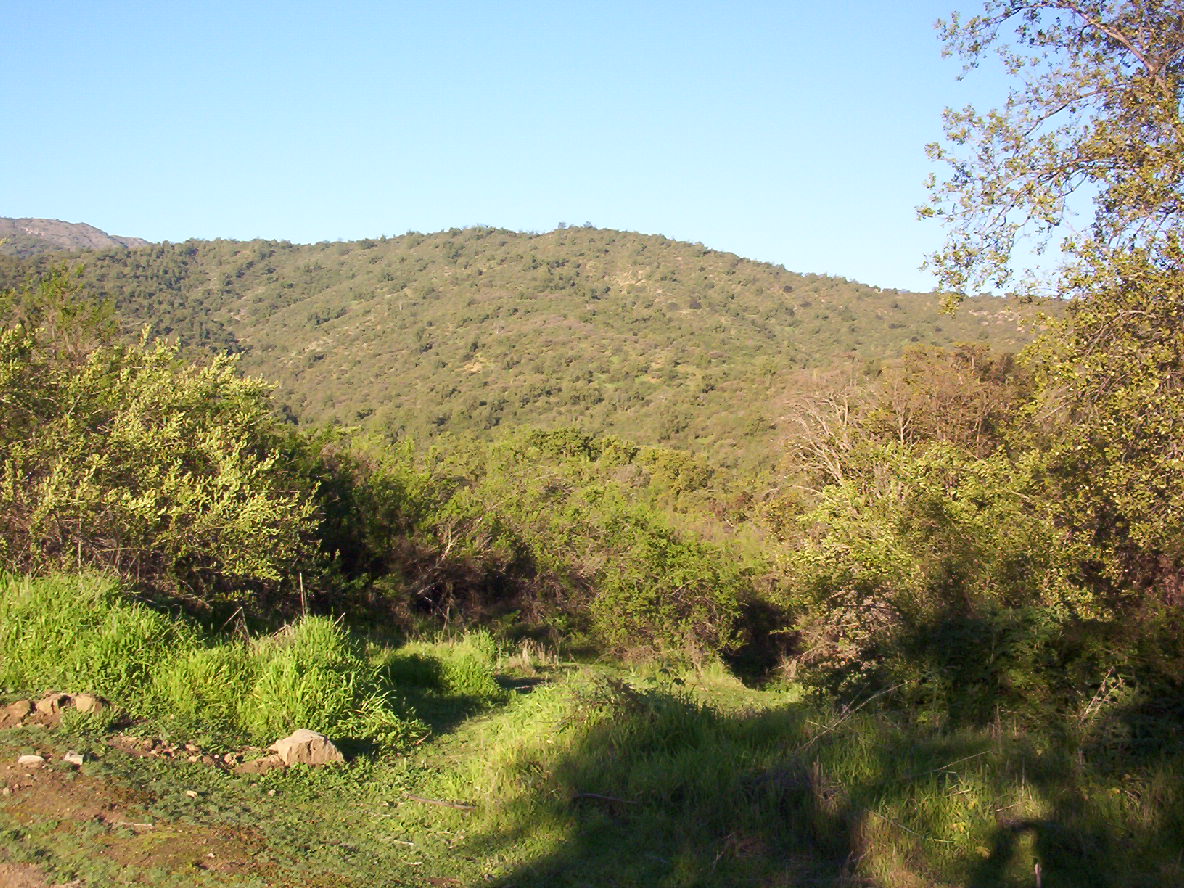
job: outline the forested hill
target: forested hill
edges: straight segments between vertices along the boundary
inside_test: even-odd
[[[278,398],[303,419],[358,424],[425,439],[439,432],[484,431],[500,425],[579,425],[591,431],[617,433],[635,440],[716,449],[717,459],[774,444],[787,398],[819,370],[898,356],[909,344],[974,342],[1014,351],[1032,335],[1020,323],[1037,315],[1031,308],[995,299],[972,301],[953,316],[942,314],[936,297],[877,288],[831,277],[806,275],[663,237],[588,228],[567,228],[540,235],[472,227],[434,234],[300,246],[284,242],[197,241],[74,255],[88,291],[114,299],[130,330],[151,322],[156,333],[209,349],[241,351],[244,370],[278,383]],[[6,285],[61,258],[0,261],[0,282]]]
[[[58,220],[26,218],[0,218],[0,254],[26,257],[54,251],[124,249],[145,246],[148,242],[139,238],[110,235],[88,224],[63,222]]]

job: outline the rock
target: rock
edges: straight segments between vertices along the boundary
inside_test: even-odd
[[[45,763],[45,759],[41,755],[33,754],[24,754],[18,757],[17,762],[19,766],[30,768],[41,768]]]
[[[268,750],[277,754],[286,765],[303,764],[313,766],[339,762],[344,762],[344,757],[331,741],[323,735],[307,729],[299,729],[291,735],[272,744]]]
[[[19,726],[34,710],[32,702],[25,700],[20,700],[0,709],[0,729],[15,727]]]
[[[80,766],[84,763],[85,759],[84,755],[70,750],[62,759],[63,761],[76,766]]]
[[[71,695],[63,693],[58,693],[54,692],[46,695],[35,704],[36,713],[46,716],[56,716],[60,714],[61,710],[69,706],[72,700]]]
[[[236,774],[249,775],[256,775],[265,773],[269,771],[285,767],[287,766],[281,757],[277,754],[272,754],[261,758],[245,761],[233,768]]]
[[[74,708],[81,713],[99,714],[105,710],[109,704],[101,698],[92,694],[85,693],[74,695],[71,702]]]

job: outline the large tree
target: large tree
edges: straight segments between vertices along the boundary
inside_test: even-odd
[[[1181,76],[1184,63],[1184,3],[1179,0],[1081,0],[1077,2],[1034,2],[1030,0],[987,0],[981,15],[938,22],[948,54],[962,57],[968,74],[996,56],[1015,84],[999,107],[985,112],[970,106],[945,112],[945,142],[928,146],[932,157],[945,165],[944,175],[930,179],[931,198],[921,215],[941,217],[948,227],[947,243],[931,259],[941,287],[958,294],[985,287],[1030,289],[1047,282],[1062,296],[1087,293],[1115,254],[1140,253],[1149,263],[1176,262],[1184,210],[1184,122],[1181,118]],[[1025,272],[1032,253],[1050,246],[1061,250],[1065,263],[1042,281]]]
[[[1084,553],[1082,577],[1109,590],[1114,604],[1184,601],[1184,187],[1184,122],[1181,111],[1184,59],[1184,0],[1096,0],[1073,2],[988,0],[981,15],[939,23],[948,51],[965,59],[968,75],[995,52],[1015,84],[999,108],[983,113],[971,107],[946,112],[946,141],[929,149],[946,166],[944,177],[932,177],[930,203],[921,213],[945,220],[948,242],[931,258],[941,285],[957,297],[979,288],[1043,290],[1072,300],[1065,318],[1034,352],[1042,395],[1034,405],[1029,441],[1042,455],[1049,495],[1061,502],[1062,522]],[[1060,252],[1052,261],[1034,261],[1025,244],[1050,245]]]

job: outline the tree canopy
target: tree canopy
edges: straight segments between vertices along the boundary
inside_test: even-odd
[[[1015,82],[1002,106],[985,112],[970,106],[945,111],[945,143],[929,145],[930,157],[945,164],[945,175],[930,178],[930,200],[920,214],[942,218],[949,232],[945,245],[930,258],[941,287],[960,295],[986,287],[1030,292],[1046,283],[1058,295],[1081,295],[1109,266],[1109,257],[1136,252],[1153,264],[1178,263],[1181,226],[1184,221],[1184,122],[1181,118],[1181,72],[1184,65],[1184,2],[1173,0],[1073,0],[1066,2],[987,0],[982,13],[966,19],[956,14],[938,25],[948,54],[962,57],[967,75],[994,53]],[[1065,261],[1051,280],[1042,282],[1023,266],[1049,246],[1060,249]]]

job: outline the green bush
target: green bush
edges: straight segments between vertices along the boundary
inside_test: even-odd
[[[1031,709],[1049,702],[1049,694],[1065,695],[1066,629],[1098,618],[1098,600],[1072,576],[1074,552],[1042,501],[1032,496],[1033,484],[1024,467],[999,456],[980,460],[955,447],[937,444],[919,448],[885,445],[868,451],[873,457],[863,471],[824,490],[819,508],[803,517],[811,530],[790,560],[800,645],[795,665],[806,682],[850,697],[901,684],[901,694],[919,704],[978,721],[1001,708]]]
[[[244,598],[254,589],[277,585],[309,556],[315,527],[310,487],[283,457],[290,436],[270,409],[268,385],[239,376],[234,360],[221,357],[201,366],[183,360],[174,346],[94,344],[75,349],[73,328],[67,323],[50,324],[46,318],[59,318],[58,304],[78,294],[57,291],[53,282],[42,284],[44,309],[27,322],[0,329],[0,559],[20,569],[91,566],[111,570],[127,579],[191,599]]]
[[[601,638],[618,650],[647,648],[696,656],[730,650],[738,640],[737,629],[742,603],[749,591],[744,570],[720,548],[679,535],[652,516],[639,512],[619,515],[603,524],[601,543],[610,554],[596,573],[590,608],[594,627]]]

